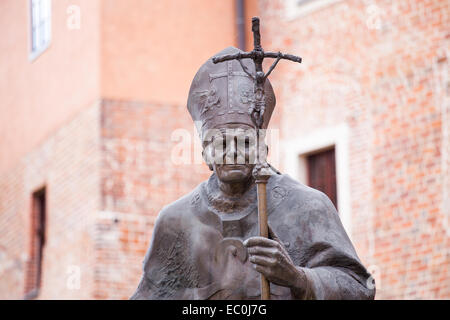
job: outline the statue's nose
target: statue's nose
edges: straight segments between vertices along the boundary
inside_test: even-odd
[[[230,140],[226,142],[226,153],[225,151],[226,158],[225,160],[227,164],[234,164],[236,160],[238,151],[237,146],[237,142],[235,137],[234,139],[230,139]]]
[[[236,138],[235,138],[230,141],[230,151],[234,157],[236,155],[238,150],[237,149],[237,143]]]

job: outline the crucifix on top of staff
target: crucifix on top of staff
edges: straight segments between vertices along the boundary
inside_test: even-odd
[[[249,111],[255,126],[256,134],[257,153],[256,158],[256,164],[253,172],[253,176],[257,185],[258,213],[260,236],[267,238],[268,234],[267,207],[267,195],[266,186],[271,174],[271,171],[266,161],[266,154],[261,155],[259,151],[259,131],[262,127],[264,114],[266,106],[264,87],[265,81],[274,69],[280,60],[284,59],[296,62],[301,63],[302,58],[292,55],[279,52],[265,52],[261,46],[260,25],[260,21],[258,17],[252,17],[252,28],[254,44],[254,49],[249,52],[242,52],[215,57],[212,59],[214,64],[231,60],[238,60],[240,63],[244,72],[254,80],[254,88],[255,100]],[[261,274],[261,300],[270,300],[270,289],[268,280]],[[242,63],[240,59],[252,59],[255,66],[255,75],[252,75]],[[263,70],[262,65],[264,58],[276,58],[266,74]]]

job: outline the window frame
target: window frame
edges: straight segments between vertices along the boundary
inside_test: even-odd
[[[28,0],[29,10],[28,9],[29,14],[29,58],[30,62],[34,61],[46,51],[50,47],[52,40],[52,0]],[[46,7],[47,11],[43,16],[39,11],[34,9],[37,3],[41,6],[40,4],[44,2],[44,1],[48,3]],[[40,40],[43,35],[46,38],[45,41],[42,45],[36,45],[36,48],[34,48],[35,41],[35,37],[37,38],[36,43]],[[36,17],[39,21],[36,24]],[[43,28],[45,30],[39,30],[39,28]],[[35,25],[38,23],[38,26]]]
[[[338,213],[344,227],[349,237],[352,238],[352,212],[350,192],[349,151],[349,128],[345,123],[332,127],[328,127],[318,128],[307,135],[283,142],[283,149],[285,152],[283,165],[284,163],[285,172],[299,180],[302,184],[307,185],[307,156],[313,153],[322,151],[334,146],[335,150],[335,162]]]

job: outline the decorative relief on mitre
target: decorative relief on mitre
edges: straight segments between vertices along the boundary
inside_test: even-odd
[[[211,57],[203,64],[197,72],[190,87],[187,108],[201,135],[204,130],[215,128],[233,123],[245,124],[253,128],[254,124],[253,119],[251,114],[256,100],[254,89],[254,81],[253,77],[255,73],[254,62],[250,59],[243,59],[240,61],[229,61],[213,64]],[[265,83],[265,89],[266,106],[263,119],[263,128],[267,128],[272,112],[275,106],[275,99],[273,89],[270,84],[269,78]],[[215,56],[240,52],[238,48],[229,47],[216,54]],[[245,70],[241,66],[245,65]]]
[[[267,107],[268,106],[275,105],[275,97],[273,93],[274,92],[268,92],[270,93],[266,93],[264,97],[266,102]]]
[[[217,89],[212,85],[209,90],[198,91],[194,93],[196,94],[198,104],[201,110],[201,114],[202,114],[210,110],[215,106],[220,109],[220,98],[218,94],[217,93]]]
[[[255,102],[255,97],[254,90],[253,86],[251,86],[247,84],[241,84],[239,90],[240,98],[240,102],[244,104],[247,104]]]

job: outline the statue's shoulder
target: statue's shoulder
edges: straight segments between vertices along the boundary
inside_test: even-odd
[[[292,208],[299,208],[302,212],[315,211],[326,212],[333,211],[334,207],[330,199],[323,192],[305,185],[294,179],[288,174],[279,174],[274,176],[274,180],[271,185],[271,191],[273,199],[279,198],[283,198],[283,203]]]
[[[285,239],[292,239],[301,230],[305,240],[318,239],[335,239],[339,233],[339,241],[345,238],[345,232],[341,224],[339,216],[331,200],[322,192],[307,186],[295,180],[287,174],[281,174],[274,180],[271,188],[267,190],[271,200],[269,218],[276,233],[280,235],[285,234]]]
[[[187,221],[193,218],[194,213],[191,209],[193,204],[199,200],[199,196],[203,189],[203,185],[207,182],[204,181],[191,191],[178,199],[164,206],[159,213],[157,219],[157,223],[162,223],[174,226],[178,225],[184,221]]]

